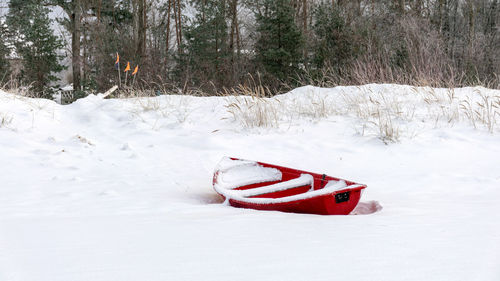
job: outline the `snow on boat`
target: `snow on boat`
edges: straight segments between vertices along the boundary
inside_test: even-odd
[[[213,187],[231,206],[261,210],[273,210],[285,212],[304,213],[327,215],[347,215],[354,209],[360,200],[361,192],[367,185],[328,176],[260,162],[224,157],[216,167],[213,179]]]

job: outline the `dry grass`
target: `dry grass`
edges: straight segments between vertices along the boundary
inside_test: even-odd
[[[227,112],[231,114],[234,120],[238,121],[244,128],[267,127],[278,127],[280,119],[279,106],[279,100],[275,98],[265,98],[273,96],[273,94],[270,89],[264,86],[260,82],[256,83],[254,79],[250,85],[243,85],[241,84],[234,88],[230,89],[225,88],[221,91],[217,95],[225,97]]]
[[[4,127],[8,127],[12,122],[13,120],[13,116],[8,114],[2,113],[0,113],[0,128]]]
[[[359,119],[362,125],[361,130],[358,129],[358,133],[362,135],[374,135],[381,139],[384,143],[392,142],[396,142],[400,139],[403,125],[410,122],[414,118],[415,112],[415,106],[407,106],[404,100],[395,95],[389,95],[383,92],[374,92],[371,88],[357,87],[358,90],[356,94],[342,92],[342,98],[346,105],[345,114],[349,115],[353,115]]]
[[[481,124],[485,126],[489,132],[493,133],[497,126],[500,121],[500,95],[488,96],[481,93],[477,91],[474,92],[481,98],[475,101],[470,97],[468,97],[460,102],[460,107],[461,111],[467,118],[476,129],[478,124]]]
[[[190,96],[175,96],[177,97],[156,96],[156,93],[151,91],[133,90],[129,90],[125,95],[121,93],[123,99],[125,96],[130,103],[128,110],[133,117],[150,126],[155,131],[166,124],[171,123],[181,124],[187,121],[192,111],[189,102]]]
[[[269,95],[269,89],[259,86],[253,88],[239,85],[237,92],[225,92],[231,94],[231,96],[225,95],[226,108],[234,120],[238,122],[245,128],[254,128],[258,127],[271,128],[279,127],[279,124],[284,121],[288,122],[292,122],[297,119],[304,118],[314,121],[331,116],[335,109],[330,100],[316,94],[312,90],[307,92],[304,96],[292,98],[277,96],[270,98],[264,97]],[[243,94],[244,92],[245,96],[233,96],[236,94]]]
[[[226,107],[228,112],[232,115],[233,119],[239,122],[244,128],[267,127],[278,127],[280,119],[279,108],[279,101],[275,99],[263,98],[256,97],[250,96],[252,97],[238,97],[228,98]]]
[[[500,119],[500,95],[491,95],[491,91],[482,91],[475,89],[472,97],[457,97],[456,89],[438,89],[426,87],[422,88],[402,86],[402,88],[375,90],[371,87],[360,87],[328,93],[319,93],[314,88],[304,91],[299,95],[293,94],[268,98],[262,97],[261,89],[252,90],[248,88],[244,89],[245,97],[226,97],[226,107],[232,118],[244,128],[267,127],[275,128],[298,119],[307,119],[313,122],[333,116],[350,116],[355,118],[355,129],[360,135],[375,136],[386,143],[397,142],[403,137],[413,138],[417,131],[423,128],[436,128],[446,126],[452,126],[461,121],[469,121],[476,129],[481,123],[491,134],[497,130]],[[400,90],[400,94],[393,92]]]
[[[240,84],[237,87],[229,89],[225,88],[222,91],[218,92],[219,97],[220,96],[249,96],[258,98],[271,97],[274,95],[270,89],[269,88],[262,85],[261,84],[248,86]]]

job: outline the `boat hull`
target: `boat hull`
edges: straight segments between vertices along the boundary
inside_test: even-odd
[[[233,199],[228,199],[229,204],[234,207],[245,208],[260,210],[276,211],[296,213],[303,213],[325,215],[348,215],[356,206],[360,200],[361,190],[350,191],[350,196],[349,201],[338,203],[335,202],[335,194],[328,194],[311,198],[283,203],[263,204],[241,201]]]

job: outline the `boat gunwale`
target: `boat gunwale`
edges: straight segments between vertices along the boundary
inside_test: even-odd
[[[232,200],[247,204],[259,204],[263,205],[272,204],[277,204],[298,202],[318,197],[327,196],[334,196],[340,193],[360,191],[368,187],[364,184],[360,184],[355,182],[329,176],[322,174],[313,173],[305,171],[266,163],[256,161],[252,161],[259,165],[265,167],[278,169],[280,172],[290,174],[299,174],[299,177],[284,181],[283,180],[273,184],[272,185],[280,184],[286,182],[299,179],[303,175],[310,175],[312,179],[311,185],[311,189],[305,192],[297,194],[275,198],[247,197],[239,195],[240,192],[253,189],[254,188],[244,189],[245,187],[253,184],[251,184],[235,187],[230,189],[219,186],[217,180],[219,171],[215,171],[213,185],[214,189],[227,200]],[[347,186],[340,189],[324,188],[329,181],[344,181]],[[292,186],[281,190],[274,190],[264,194],[269,194],[276,192],[289,190],[305,186],[303,185]],[[315,187],[314,181],[321,180],[319,187]],[[229,158],[232,160],[243,160],[245,159],[233,158]],[[269,187],[265,185],[261,187]]]

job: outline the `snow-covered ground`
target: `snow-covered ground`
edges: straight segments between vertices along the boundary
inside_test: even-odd
[[[31,99],[0,92],[0,281],[159,280],[500,280],[500,116],[499,109],[500,91],[481,88],[437,89],[390,85],[326,88],[304,87],[274,98],[164,96],[123,100],[104,100],[99,96],[90,96],[65,107],[51,101]],[[233,156],[332,175],[369,185],[360,201],[377,200],[384,209],[371,215],[324,216],[239,209],[224,205],[211,187],[213,170],[223,156]]]

